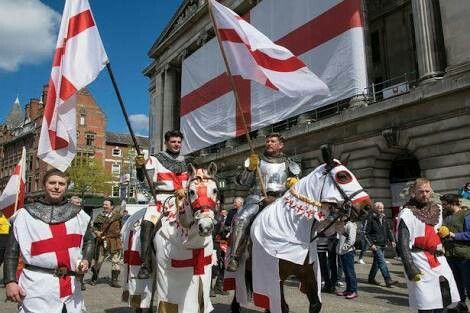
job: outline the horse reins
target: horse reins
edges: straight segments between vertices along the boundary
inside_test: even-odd
[[[356,191],[349,196],[345,192],[342,188],[337,182],[332,175],[331,170],[335,167],[330,167],[327,165],[330,168],[325,171],[324,175],[325,179],[324,179],[320,195],[320,200],[321,202],[324,187],[326,182],[327,175],[332,180],[334,185],[337,189],[343,198],[344,202],[340,209],[341,213],[336,216],[331,222],[314,236],[310,241],[310,243],[316,239],[335,224],[339,219],[345,216],[351,216],[351,208],[359,217],[359,213],[356,210],[352,205],[352,199],[357,195],[364,191],[362,188]],[[313,227],[314,223],[311,225],[313,229]]]

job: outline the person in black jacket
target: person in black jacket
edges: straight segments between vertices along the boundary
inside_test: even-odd
[[[384,249],[389,242],[395,249],[396,245],[395,240],[391,230],[390,224],[386,221],[384,213],[384,204],[381,202],[374,202],[374,209],[368,216],[365,221],[364,228],[364,232],[367,243],[370,247],[373,253],[373,263],[370,272],[369,271],[368,283],[372,284],[379,285],[375,278],[375,277],[379,268],[385,281],[386,287],[390,288],[397,282],[392,280],[384,257]]]

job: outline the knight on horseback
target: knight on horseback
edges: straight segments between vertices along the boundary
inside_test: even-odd
[[[164,138],[166,150],[158,152],[155,156],[150,156],[146,161],[143,155],[136,156],[137,177],[140,181],[144,181],[144,166],[152,179],[157,195],[157,202],[149,203],[143,220],[140,226],[140,254],[143,262],[138,274],[138,279],[149,279],[151,271],[151,255],[152,251],[151,247],[156,228],[160,228],[159,222],[164,211],[168,214],[175,215],[176,208],[173,195],[175,190],[186,188],[188,180],[187,165],[185,161],[184,156],[180,155],[180,151],[184,137],[182,133],[178,130],[166,131]]]
[[[250,226],[257,214],[266,206],[283,195],[285,191],[297,182],[300,171],[300,166],[283,153],[284,143],[284,139],[282,135],[278,133],[271,133],[266,136],[265,143],[265,152],[260,157],[256,154],[252,154],[245,163],[245,169],[237,176],[237,183],[243,186],[251,187],[250,192],[245,201],[243,208],[239,210],[234,219],[232,226],[231,244],[231,248],[226,269],[231,272],[237,271],[240,264],[240,259],[246,248],[249,236]],[[259,168],[266,190],[266,197],[263,196],[260,183],[256,178],[255,172]]]

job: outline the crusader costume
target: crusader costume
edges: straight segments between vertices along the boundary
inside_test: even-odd
[[[155,226],[164,210],[168,214],[170,218],[176,214],[175,199],[173,196],[175,190],[187,188],[188,179],[187,166],[183,156],[167,151],[162,151],[154,156],[150,156],[146,161],[145,166],[150,177],[151,177],[157,193],[157,204],[152,199],[150,202],[141,225],[140,233],[141,247],[141,254],[143,262],[138,276],[142,279],[148,279],[150,272],[150,257],[151,247]],[[137,168],[138,180],[143,181],[144,179],[143,168]]]
[[[239,266],[240,258],[245,250],[249,235],[249,229],[251,224],[258,213],[265,205],[262,200],[269,200],[267,204],[282,196],[288,187],[288,178],[296,178],[300,173],[300,166],[282,153],[274,157],[264,153],[261,157],[259,164],[259,168],[266,192],[269,199],[263,199],[260,185],[257,179],[255,170],[249,169],[247,161],[246,168],[237,176],[237,183],[241,185],[251,187],[250,193],[245,200],[243,208],[241,208],[235,217],[232,226],[231,248],[229,260],[227,266],[227,270],[232,272],[237,270]]]
[[[26,295],[19,306],[19,312],[56,313],[61,313],[64,305],[68,313],[80,313],[85,311],[84,303],[77,274],[77,265],[82,260],[87,260],[90,264],[94,247],[94,239],[89,228],[90,217],[79,207],[64,200],[57,204],[49,204],[45,199],[35,203],[26,205],[24,209],[20,209],[12,219],[13,225],[9,236],[4,268],[5,283],[16,282],[25,291]],[[21,253],[24,263],[24,267],[17,280],[17,269],[19,253]]]
[[[409,301],[410,307],[421,311],[426,310],[441,309],[446,307],[450,304],[459,301],[459,294],[450,268],[444,255],[440,238],[437,233],[437,229],[442,225],[442,210],[440,206],[432,202],[422,203],[414,199],[410,199],[404,206],[399,216],[398,241],[398,247],[404,266],[409,293]]]

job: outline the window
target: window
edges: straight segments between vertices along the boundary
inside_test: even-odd
[[[83,114],[80,115],[79,124],[80,126],[84,126],[85,124],[85,115]]]
[[[115,176],[119,176],[120,174],[120,166],[121,168],[120,164],[112,164],[112,175]]]
[[[121,156],[121,150],[118,148],[114,148],[112,151],[112,156],[119,157]]]
[[[86,145],[89,146],[94,146],[95,135],[93,134],[87,134],[86,137]]]
[[[134,186],[130,186],[129,189],[129,197],[135,197],[135,188]]]
[[[32,171],[33,169],[33,167],[34,155],[32,154],[29,155],[28,164],[29,162],[28,167],[29,171]]]
[[[120,195],[120,189],[119,185],[114,185],[112,188],[112,196],[115,197],[119,197]]]
[[[30,192],[32,191],[31,187],[32,189],[32,178],[30,175],[27,179],[26,190],[26,192]]]

